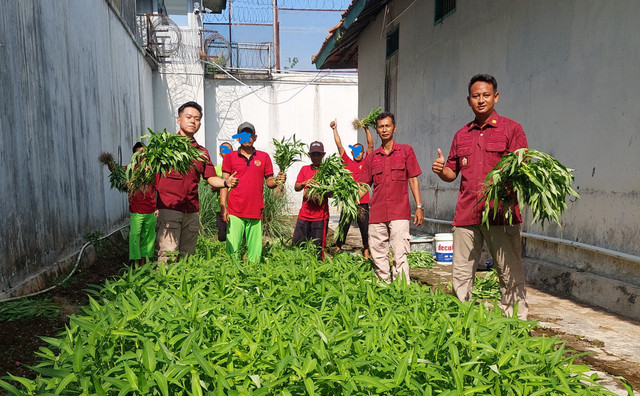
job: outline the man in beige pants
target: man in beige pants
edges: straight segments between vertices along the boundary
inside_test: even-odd
[[[389,283],[394,280],[403,278],[409,284],[409,268],[407,256],[409,252],[411,210],[408,195],[409,185],[417,206],[413,221],[415,225],[422,225],[424,216],[419,185],[417,177],[422,173],[414,152],[411,146],[394,142],[396,127],[394,115],[389,112],[383,112],[378,116],[376,130],[381,139],[381,146],[366,157],[358,181],[371,185],[373,189],[370,208],[369,225],[369,246],[371,257],[375,267],[375,272],[379,279]],[[388,262],[389,246],[393,253],[393,266]]]
[[[521,256],[520,213],[515,196],[513,202],[513,224],[507,224],[504,215],[490,216],[490,227],[482,224],[483,203],[478,203],[482,195],[482,186],[488,172],[499,162],[503,155],[527,146],[526,136],[521,125],[510,119],[498,115],[494,108],[498,100],[497,82],[493,76],[481,74],[472,77],[468,86],[468,102],[476,118],[459,130],[454,136],[446,164],[442,152],[438,148],[438,156],[431,168],[443,181],[452,182],[461,174],[460,188],[453,223],[453,259],[452,266],[453,288],[460,301],[467,301],[471,299],[475,272],[480,261],[483,244],[487,244],[499,276],[501,293],[501,309],[505,315],[512,316],[517,303],[518,308],[517,313],[521,319],[526,320],[528,312],[524,275]]]

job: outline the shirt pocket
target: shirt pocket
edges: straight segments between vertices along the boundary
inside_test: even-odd
[[[467,168],[472,164],[473,154],[473,148],[471,144],[463,145],[458,147],[457,151],[458,161],[459,166],[461,170]]]
[[[183,175],[180,173],[176,171],[172,170],[165,175],[166,178],[175,180],[179,180],[183,179]]]
[[[494,153],[503,153],[507,151],[507,143],[506,136],[503,134],[498,133],[498,134],[489,137],[486,146],[486,151]]]
[[[382,163],[378,163],[380,164],[373,164],[371,170],[371,171],[373,178],[374,184],[378,185],[382,183],[383,181],[383,169],[384,167]]]
[[[391,177],[393,181],[406,181],[407,179],[406,163],[404,162],[392,162],[391,165]]]

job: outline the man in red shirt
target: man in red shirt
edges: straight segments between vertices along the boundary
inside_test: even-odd
[[[438,148],[438,156],[431,168],[444,182],[453,182],[461,173],[461,181],[453,223],[453,260],[452,264],[453,288],[460,301],[467,301],[471,299],[475,272],[480,261],[483,244],[486,243],[492,257],[500,279],[501,299],[501,308],[505,315],[512,317],[516,303],[518,303],[518,316],[526,321],[528,309],[521,255],[521,218],[516,198],[513,199],[514,220],[512,225],[507,224],[504,217],[499,214],[494,218],[490,214],[490,227],[482,226],[483,203],[478,203],[482,195],[483,183],[489,171],[499,162],[503,155],[528,146],[526,136],[520,124],[510,119],[498,115],[494,108],[499,98],[496,79],[491,75],[480,74],[472,77],[469,83],[467,100],[476,118],[457,131],[454,137],[446,164],[442,151]]]
[[[237,174],[238,182],[237,187],[230,190],[220,189],[220,202],[223,219],[227,224],[226,252],[236,257],[244,236],[247,244],[248,259],[253,262],[257,262],[261,259],[262,247],[262,222],[264,205],[263,188],[265,181],[268,188],[272,189],[286,181],[286,175],[280,172],[274,180],[272,161],[267,153],[255,149],[254,144],[257,138],[254,126],[250,123],[244,122],[238,127],[236,136],[240,143],[239,149],[224,156],[222,166],[223,179],[230,178]]]
[[[371,200],[369,226],[369,246],[377,277],[388,283],[402,277],[409,283],[409,268],[407,256],[410,249],[410,225],[411,215],[408,191],[409,186],[417,206],[413,220],[414,225],[422,225],[424,216],[418,179],[421,170],[414,152],[411,146],[394,142],[396,127],[394,115],[389,112],[383,112],[377,118],[376,130],[381,139],[381,146],[366,157],[364,166],[358,180],[372,186],[373,192]],[[393,265],[389,265],[389,247],[393,250]]]
[[[324,145],[320,142],[316,141],[310,144],[308,154],[312,161],[312,165],[307,165],[302,167],[299,173],[294,186],[295,191],[299,191],[304,190],[302,206],[299,212],[293,235],[293,244],[298,245],[305,241],[313,241],[320,249],[319,258],[324,259],[324,251],[326,244],[326,239],[329,215],[328,197],[325,197],[321,203],[309,198],[306,190],[307,186],[313,183],[314,177],[325,155]]]
[[[158,212],[157,226],[159,251],[158,256],[159,262],[167,263],[171,252],[177,252],[181,255],[194,254],[200,228],[199,215],[198,183],[203,176],[210,186],[218,188],[235,186],[238,182],[234,176],[226,180],[217,177],[207,149],[196,142],[194,135],[199,130],[201,123],[202,109],[200,105],[193,101],[183,104],[178,110],[177,122],[179,127],[178,134],[192,139],[192,146],[196,147],[203,152],[206,161],[195,161],[190,171],[183,175],[175,171],[171,171],[164,176],[160,175],[157,185],[158,198],[157,202]]]
[[[357,180],[362,170],[364,163],[365,154],[363,145],[359,143],[351,146],[352,150],[351,152],[353,159],[350,159],[342,145],[341,139],[338,133],[336,121],[333,121],[329,124],[333,131],[335,143],[346,169],[350,171],[354,179]],[[370,195],[368,192],[360,199],[359,205],[357,221],[361,236],[363,245],[363,255],[366,259],[370,258],[368,236]],[[336,240],[336,246],[339,251],[344,244],[348,232],[350,227],[350,223],[345,223],[342,232],[342,238]],[[366,151],[367,156],[373,151],[374,146],[372,136],[367,126],[363,127],[366,134],[366,138],[368,145]],[[341,213],[341,218],[345,214]],[[357,155],[354,150],[358,151]]]

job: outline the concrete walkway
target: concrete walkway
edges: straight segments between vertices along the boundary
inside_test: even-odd
[[[588,365],[604,379],[601,383],[616,394],[627,395],[627,391],[615,377],[622,376],[630,382],[635,390],[640,390],[640,323],[611,314],[599,309],[582,304],[527,286],[529,305],[529,319],[538,321],[539,325],[534,331],[534,335],[556,336],[567,343],[565,348],[580,352],[591,351],[590,355],[580,359],[579,363]],[[430,269],[411,269],[411,278],[422,283],[433,285],[443,284],[451,281],[451,265],[436,265]],[[352,226],[347,237],[345,248],[359,252],[362,246],[358,228]],[[330,222],[330,229],[335,229],[337,222]],[[527,266],[527,258],[523,263]]]

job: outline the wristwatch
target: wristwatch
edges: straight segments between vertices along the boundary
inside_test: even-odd
[[[227,180],[225,178],[224,180],[224,184],[223,184],[225,188],[228,188]]]
[[[417,205],[417,207],[415,208],[419,209],[423,209],[423,206],[421,205]]]

